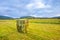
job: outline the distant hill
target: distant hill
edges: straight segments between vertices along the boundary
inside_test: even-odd
[[[14,19],[12,17],[4,16],[0,16],[0,19]]]
[[[29,19],[34,18],[36,17],[30,16],[23,16],[19,18],[22,18],[20,19],[24,18],[28,18]]]
[[[39,17],[27,16],[23,16],[19,18],[22,19],[48,19],[48,17]],[[14,18],[6,16],[1,16],[0,14],[0,19],[14,19]],[[58,17],[52,17],[50,18],[55,18],[60,19],[60,16],[56,16]]]
[[[31,19],[46,19],[48,17],[40,17],[28,16],[23,16],[21,17],[20,18],[20,19],[24,18]]]
[[[22,18],[27,18],[27,19],[48,19],[48,17],[33,17],[33,16],[22,16],[22,17],[20,17],[22,19]],[[57,18],[57,19],[60,19],[60,16],[57,16],[57,17],[51,17],[51,18]],[[50,18],[49,19],[50,19]]]
[[[60,16],[56,16],[58,17],[53,17],[51,18],[56,18],[60,19]]]

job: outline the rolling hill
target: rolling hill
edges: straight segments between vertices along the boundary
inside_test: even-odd
[[[12,17],[4,16],[0,16],[0,19],[14,19]]]
[[[28,16],[24,16],[20,17],[20,19],[25,19],[23,18],[32,19],[48,19],[48,17],[40,17]],[[8,17],[9,16],[4,16],[0,15],[0,19],[14,19],[16,18]],[[56,16],[58,17],[52,17],[50,18],[55,18],[60,19],[60,16]]]
[[[56,18],[60,19],[60,16],[56,16],[58,17],[54,17],[52,18]]]

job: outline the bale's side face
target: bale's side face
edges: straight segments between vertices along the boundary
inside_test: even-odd
[[[17,28],[18,32],[25,32],[23,33],[27,32],[28,22],[27,20],[17,20]]]

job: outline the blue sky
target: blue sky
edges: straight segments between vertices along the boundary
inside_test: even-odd
[[[0,15],[8,16],[16,18],[16,17],[27,16],[41,17],[49,17],[60,16],[60,0],[0,0]]]

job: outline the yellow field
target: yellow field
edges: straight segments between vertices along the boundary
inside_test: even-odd
[[[0,20],[0,40],[60,40],[60,19],[29,19],[28,33],[18,33],[17,30],[16,24],[16,20]]]

